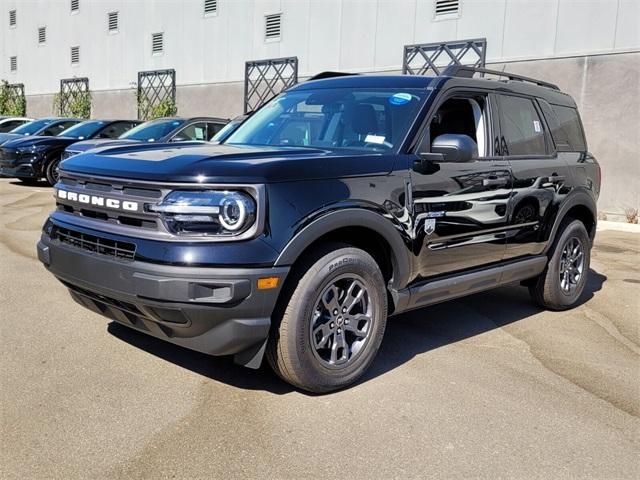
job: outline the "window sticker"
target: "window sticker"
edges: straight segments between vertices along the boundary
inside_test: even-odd
[[[383,136],[368,134],[365,138],[365,143],[383,144],[385,140],[385,136]]]
[[[404,105],[408,103],[412,100],[412,98],[411,94],[403,92],[401,92],[393,95],[388,99],[389,103],[393,105]]]
[[[540,123],[538,120],[534,120],[533,123],[534,127],[534,131],[538,133],[539,133],[542,131]]]

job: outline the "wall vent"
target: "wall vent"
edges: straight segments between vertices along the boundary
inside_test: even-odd
[[[436,0],[435,7],[435,17],[440,17],[444,16],[457,15],[459,14],[459,8],[460,4],[459,0]]]
[[[38,42],[39,44],[43,44],[46,43],[46,27],[39,27],[38,30]]]
[[[153,33],[152,36],[152,54],[162,54],[164,50],[164,47],[163,32],[158,32],[160,33]]]
[[[79,0],[71,0],[70,2],[70,6],[71,12],[78,12],[79,10]]]
[[[276,40],[280,39],[281,35],[281,25],[282,13],[267,15],[265,18],[265,39],[270,40]]]
[[[9,26],[11,27],[15,27],[17,23],[17,11],[15,10],[10,10],[9,13]]]
[[[10,71],[12,72],[16,72],[17,70],[17,56],[11,56],[10,59]]]
[[[207,15],[215,15],[217,12],[217,0],[204,0],[204,14]]]
[[[80,55],[79,46],[74,46],[70,48],[71,52],[71,63],[72,65],[76,65],[79,63],[80,59]]]
[[[108,30],[110,33],[115,32],[117,32],[119,27],[118,24],[118,13],[117,11],[115,12],[109,12],[108,15]]]

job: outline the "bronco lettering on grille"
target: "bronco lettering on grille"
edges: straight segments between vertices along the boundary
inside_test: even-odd
[[[58,189],[57,192],[57,197],[61,199],[84,204],[110,208],[111,209],[131,211],[138,211],[139,206],[138,202],[126,201],[122,201],[118,199],[109,198],[98,196],[85,194]]]

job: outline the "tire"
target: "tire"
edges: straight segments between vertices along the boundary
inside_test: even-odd
[[[290,384],[313,393],[325,393],[342,388],[354,383],[370,366],[380,346],[385,329],[387,316],[387,296],[383,276],[375,260],[365,251],[342,244],[330,244],[319,250],[293,272],[287,282],[288,286],[275,312],[267,350],[267,359],[276,374]]]
[[[57,171],[59,165],[61,161],[61,156],[54,156],[46,165],[45,169],[45,173],[46,179],[50,186],[54,186],[57,182],[59,177]]]
[[[561,230],[555,242],[546,268],[529,287],[529,292],[536,303],[547,309],[560,311],[572,308],[577,304],[584,290],[589,274],[591,241],[584,225],[580,220],[568,219],[561,226]],[[576,245],[580,251],[567,257],[567,253],[574,252]],[[578,262],[572,259],[579,256]]]

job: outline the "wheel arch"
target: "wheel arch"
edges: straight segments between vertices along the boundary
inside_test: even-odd
[[[581,191],[572,195],[563,203],[552,227],[545,253],[549,250],[559,232],[560,225],[567,218],[573,218],[579,220],[584,224],[592,243],[595,237],[597,221],[597,210],[596,203],[592,196],[585,192]]]
[[[412,269],[409,255],[410,247],[406,245],[398,228],[391,222],[378,213],[368,210],[357,208],[349,208],[328,213],[308,224],[291,239],[279,256],[274,266],[292,265],[307,252],[321,244],[328,242],[342,242],[364,250],[371,254],[378,263],[389,286],[395,290],[401,289],[408,283]]]

